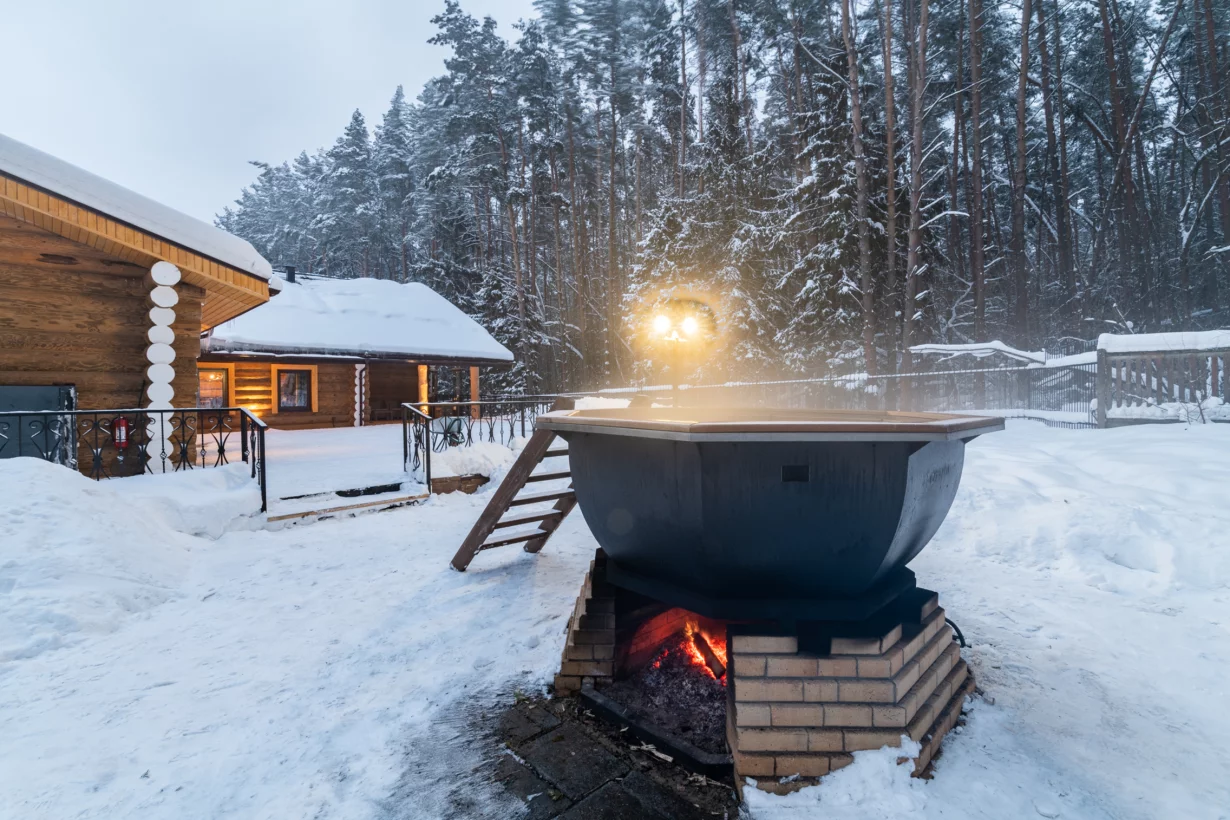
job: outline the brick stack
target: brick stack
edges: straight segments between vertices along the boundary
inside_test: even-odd
[[[563,650],[560,673],[554,677],[556,695],[576,694],[584,685],[591,685],[598,681],[610,681],[614,675],[616,623],[616,590],[605,581],[603,569],[604,555],[600,552],[591,564],[568,626],[568,636]]]
[[[934,594],[922,604],[917,621],[899,624],[873,637],[832,637],[829,654],[800,652],[796,636],[755,635],[755,630],[733,630],[730,642],[728,737],[738,775],[755,777],[822,776],[851,762],[851,752],[900,745],[903,733],[924,746],[914,766],[918,775],[928,766],[944,735],[956,723],[965,696],[973,691],[973,683]]]

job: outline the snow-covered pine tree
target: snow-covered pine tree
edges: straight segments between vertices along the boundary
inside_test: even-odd
[[[376,130],[373,146],[373,169],[380,200],[379,227],[377,236],[386,271],[401,281],[408,281],[412,256],[415,182],[414,177],[414,154],[407,107],[402,86],[399,84],[381,124]]]
[[[318,234],[322,249],[321,272],[331,276],[349,278],[371,275],[372,271],[372,255],[380,211],[377,185],[372,160],[370,135],[361,112],[356,109],[341,136],[325,155],[325,171],[316,197],[318,216],[312,227]]]

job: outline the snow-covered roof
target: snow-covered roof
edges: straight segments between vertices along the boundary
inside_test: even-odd
[[[981,343],[949,344],[926,344],[911,346],[911,352],[922,355],[938,355],[948,357],[960,355],[971,355],[977,358],[982,358],[996,354],[1002,354],[1014,359],[1024,362],[1044,363],[1046,359],[1045,353],[1040,351],[1036,352],[1024,351],[1014,348],[998,340]]]
[[[1230,350],[1230,328],[1199,332],[1180,332],[1124,335],[1116,334],[1103,334],[1099,336],[1098,349],[1113,354],[1140,353],[1157,353],[1171,351],[1219,351]]]
[[[969,355],[979,358],[1000,354],[1023,363],[1030,368],[1059,368],[1096,365],[1096,350],[1065,356],[1052,356],[1043,351],[1025,351],[1014,348],[998,340],[994,340],[984,343],[944,344],[923,344],[910,347],[911,352],[921,355],[935,355],[947,359],[962,355]]]
[[[271,265],[245,240],[43,152],[0,134],[0,173],[46,191],[191,251],[262,279],[269,279],[272,274]]]
[[[387,280],[318,278],[301,275],[295,283],[285,282],[281,293],[262,306],[214,328],[202,343],[205,352],[285,354],[362,357],[444,358],[471,361],[513,361],[513,354],[455,305],[422,283],[401,284]]]

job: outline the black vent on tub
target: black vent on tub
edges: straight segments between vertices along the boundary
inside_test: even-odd
[[[810,482],[810,467],[806,464],[801,465],[783,465],[781,471],[783,483],[798,482]]]

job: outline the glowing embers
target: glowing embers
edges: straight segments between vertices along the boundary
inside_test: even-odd
[[[716,680],[720,680],[724,686],[726,682],[726,643],[724,634],[719,638],[706,634],[695,621],[688,621],[685,625],[686,646],[688,653],[694,664],[700,666]]]
[[[677,665],[682,663],[693,668],[726,686],[726,643],[724,637],[713,637],[703,632],[695,621],[690,621],[685,624],[682,636],[677,633],[660,648],[650,665],[655,669],[661,669],[664,663]]]
[[[705,660],[700,646],[710,646],[694,627],[692,632],[677,630],[665,641],[659,644],[648,662],[600,690],[614,701],[632,710],[658,729],[706,753],[725,754],[727,750],[725,734],[727,697],[724,664],[718,667],[723,673],[719,678]],[[717,663],[717,651],[710,648]]]

